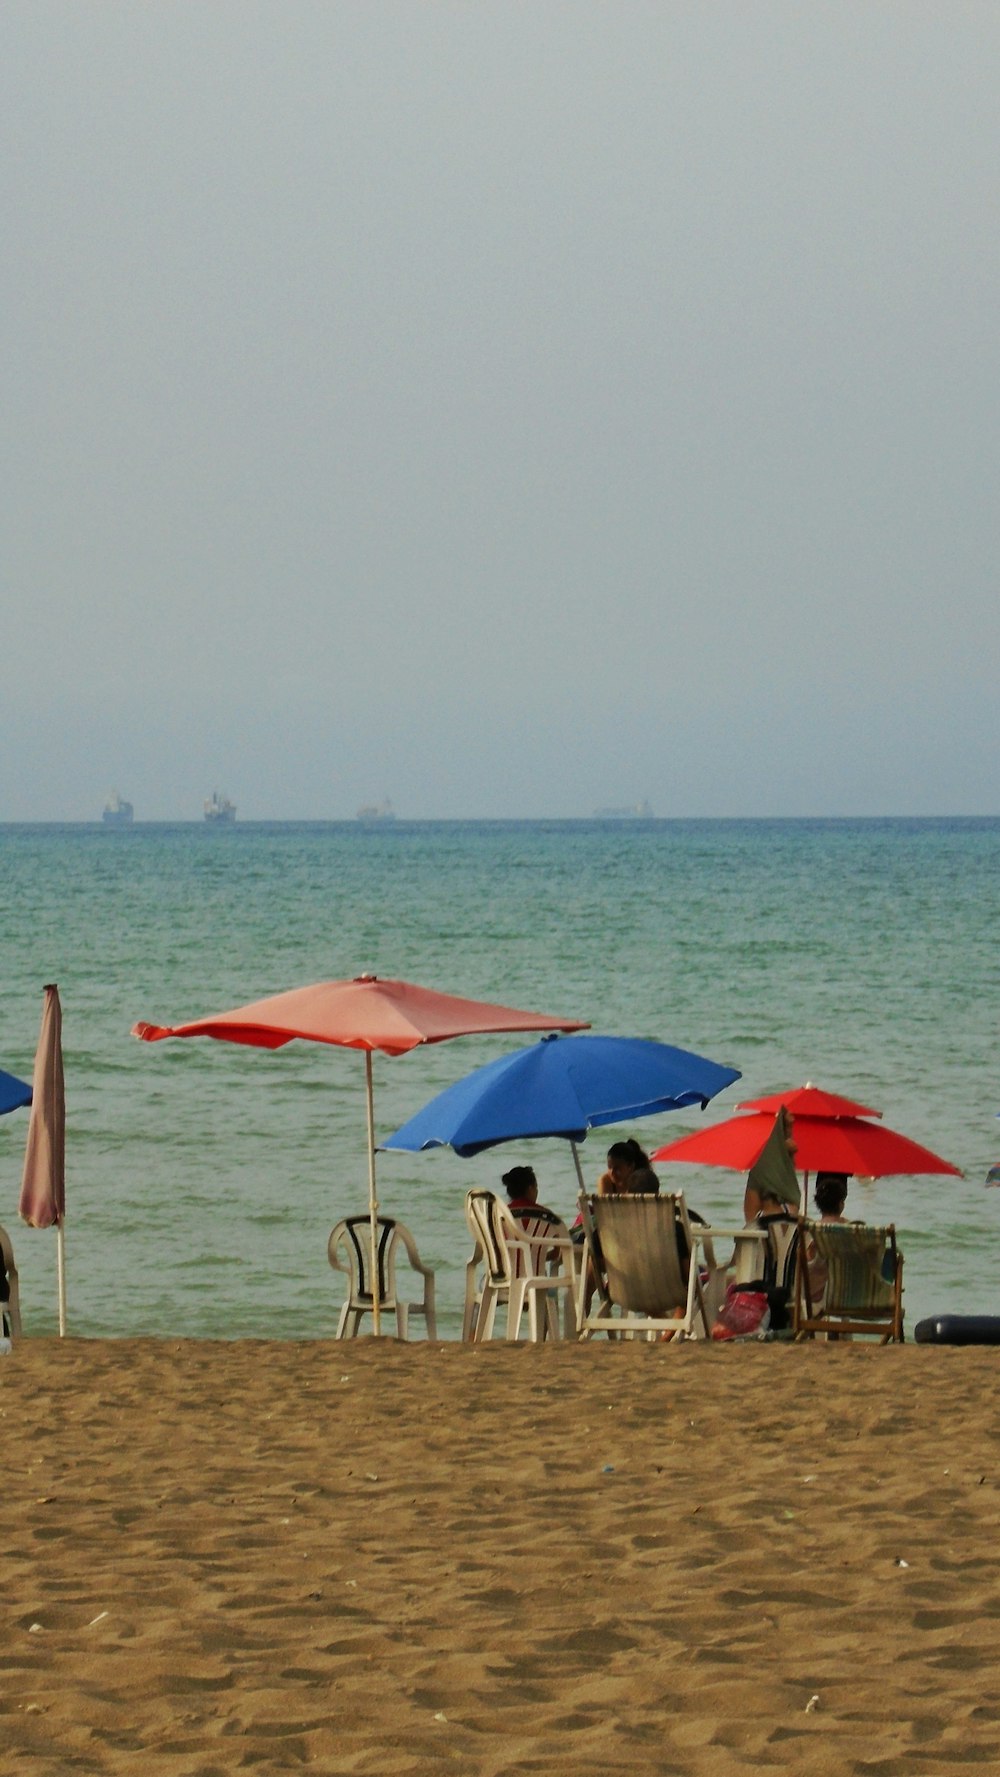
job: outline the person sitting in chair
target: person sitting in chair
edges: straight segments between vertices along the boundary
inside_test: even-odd
[[[532,1166],[517,1165],[501,1176],[508,1200],[508,1207],[512,1214],[526,1226],[531,1220],[558,1224],[561,1219],[557,1214],[538,1202],[538,1182]]]
[[[649,1157],[634,1138],[612,1144],[607,1153],[607,1169],[598,1182],[597,1195],[638,1194],[659,1195],[659,1179],[650,1164]]]
[[[814,1200],[822,1222],[843,1222],[847,1220],[843,1212],[846,1204],[849,1178],[848,1174],[829,1172],[818,1172],[816,1179],[814,1193]]]
[[[814,1190],[815,1204],[820,1213],[820,1221],[824,1223],[845,1223],[847,1219],[843,1212],[846,1204],[849,1175],[830,1172],[818,1172]],[[824,1261],[817,1258],[815,1244],[810,1241],[806,1254],[808,1269],[810,1296],[814,1306],[818,1306],[822,1299],[827,1282],[827,1267]]]
[[[799,1211],[800,1192],[795,1169],[796,1145],[792,1135],[793,1119],[782,1106],[776,1115],[773,1128],[755,1164],[748,1174],[744,1198],[744,1221],[750,1227],[761,1213],[774,1213],[776,1209]]]

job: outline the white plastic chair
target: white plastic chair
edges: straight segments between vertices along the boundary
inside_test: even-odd
[[[0,1250],[7,1279],[8,1298],[4,1300],[0,1299],[0,1331],[4,1336],[17,1337],[22,1334],[19,1293],[19,1281],[11,1241],[5,1229],[0,1226]]]
[[[558,1298],[562,1292],[569,1320],[572,1314],[575,1280],[574,1247],[565,1225],[542,1217],[519,1219],[489,1190],[472,1190],[466,1196],[466,1219],[477,1246],[466,1268],[466,1301],[462,1338],[480,1343],[492,1338],[497,1308],[507,1305],[507,1340],[519,1339],[525,1309],[528,1314],[528,1338],[533,1342],[560,1337]],[[482,1280],[477,1285],[476,1272],[482,1265]]]
[[[408,1339],[410,1315],[424,1318],[427,1339],[437,1339],[434,1271],[421,1262],[414,1238],[408,1228],[393,1218],[378,1216],[377,1266],[380,1316],[395,1315],[397,1335],[402,1341]],[[338,1222],[331,1232],[328,1243],[328,1257],[331,1267],[349,1277],[348,1294],[341,1311],[336,1334],[337,1339],[357,1336],[363,1316],[374,1312],[371,1270],[371,1220],[368,1214],[357,1214]],[[423,1279],[422,1299],[417,1303],[400,1299],[397,1279],[397,1248],[402,1245],[412,1270]]]

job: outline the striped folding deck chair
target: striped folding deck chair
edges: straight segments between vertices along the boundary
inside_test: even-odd
[[[796,1273],[793,1326],[796,1338],[819,1335],[877,1335],[883,1343],[903,1341],[902,1277],[903,1255],[897,1250],[894,1225],[871,1227],[861,1223],[816,1222],[801,1220]],[[810,1262],[820,1261],[826,1270],[826,1281],[821,1300],[815,1302],[809,1275]]]
[[[6,1230],[0,1226],[0,1332],[4,1336],[19,1337],[22,1330],[20,1310],[19,1281],[11,1242]]]
[[[712,1231],[691,1226],[682,1195],[614,1195],[585,1198],[582,1207],[589,1259],[598,1280],[597,1299],[582,1315],[581,1335],[586,1338],[598,1333],[651,1337],[668,1331],[679,1339],[708,1337],[710,1323],[699,1262],[698,1242],[706,1242]],[[707,1246],[702,1256],[712,1270],[715,1263]]]

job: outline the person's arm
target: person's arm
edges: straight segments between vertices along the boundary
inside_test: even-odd
[[[749,1225],[754,1222],[761,1211],[763,1201],[758,1191],[748,1180],[744,1197],[743,1210],[745,1223]]]

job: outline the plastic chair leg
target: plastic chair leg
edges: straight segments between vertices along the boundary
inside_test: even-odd
[[[477,1260],[467,1262],[466,1271],[465,1296],[462,1335],[463,1342],[473,1341],[479,1299],[476,1288],[476,1280]]]
[[[526,1293],[526,1278],[515,1278],[511,1281],[508,1306],[507,1337],[509,1341],[518,1339],[520,1332],[520,1325],[524,1310]],[[534,1312],[534,1293],[529,1306],[529,1326],[532,1326],[532,1319]],[[530,1336],[534,1338],[533,1328]]]
[[[485,1281],[473,1336],[475,1342],[484,1342],[491,1339],[499,1296],[498,1290]]]
[[[550,1339],[559,1339],[561,1335],[558,1307],[558,1292],[550,1291],[544,1294],[545,1324],[543,1336]]]

